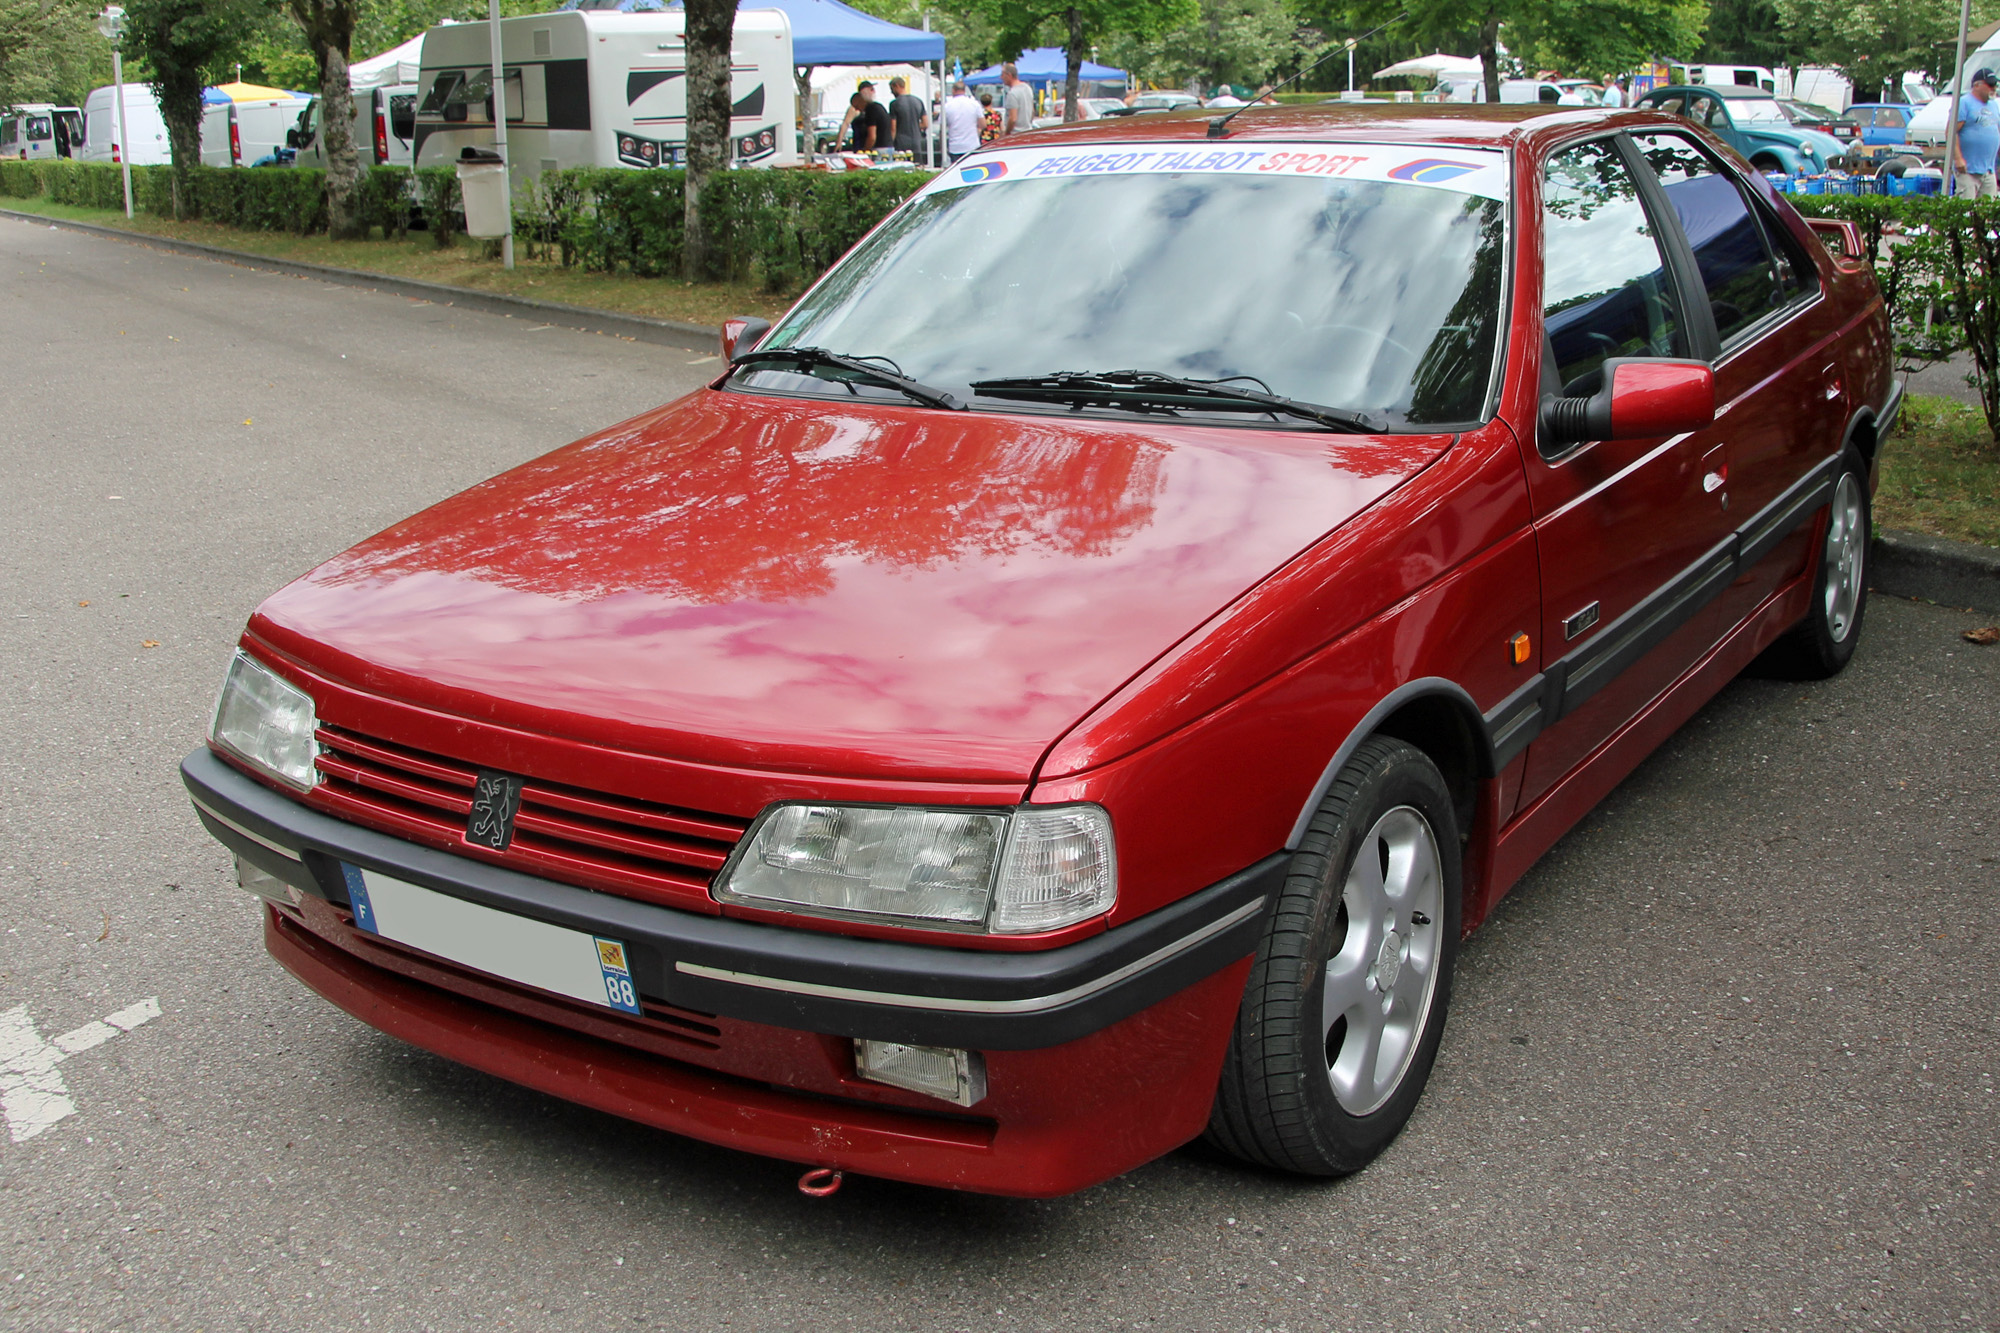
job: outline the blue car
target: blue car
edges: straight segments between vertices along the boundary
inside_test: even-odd
[[[1637,100],[1635,106],[1660,110],[1688,118],[1719,136],[1760,171],[1818,175],[1846,161],[1847,147],[1831,135],[1792,125],[1773,95],[1761,88],[1730,85],[1674,85],[1651,91]]]
[[[1847,116],[1859,125],[1862,144],[1873,146],[1899,146],[1908,143],[1907,128],[1916,109],[1906,104],[1892,103],[1855,103],[1848,109]]]

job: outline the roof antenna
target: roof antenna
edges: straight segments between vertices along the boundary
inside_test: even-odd
[[[1336,44],[1318,58],[1278,85],[1265,90],[1264,95],[1274,95],[1282,89],[1294,83],[1336,56],[1407,17],[1407,10],[1357,38]],[[1214,139],[1226,137],[1228,124],[1238,113],[1257,103],[1253,102],[1231,109],[1227,114],[1209,121],[1206,138]]]

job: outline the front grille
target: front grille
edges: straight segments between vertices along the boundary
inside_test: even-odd
[[[477,772],[473,766],[325,725],[315,733],[322,748],[315,764],[324,778],[310,799],[345,818],[434,846],[566,882],[669,905],[686,905],[692,897],[706,898],[708,885],[748,826],[746,820],[697,812],[529,779],[524,783],[512,843],[498,852],[463,839]]]

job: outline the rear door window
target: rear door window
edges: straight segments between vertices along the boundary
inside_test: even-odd
[[[416,99],[413,94],[401,94],[392,96],[389,100],[389,118],[391,133],[400,139],[408,139],[414,136],[415,105]]]
[[[1610,357],[1688,355],[1684,327],[1655,234],[1635,184],[1613,140],[1595,140],[1560,151],[1546,165],[1543,184],[1544,304],[1545,331],[1563,395],[1594,393],[1601,364]]]
[[[1689,139],[1667,133],[1643,133],[1632,136],[1642,155],[1662,185],[1692,248],[1720,338],[1725,347],[1766,315],[1817,289],[1817,271],[1774,241],[1765,222],[1753,208],[1735,178]]]

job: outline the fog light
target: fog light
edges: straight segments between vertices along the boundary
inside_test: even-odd
[[[971,1106],[984,1099],[987,1090],[983,1060],[978,1052],[859,1039],[854,1042],[857,1073],[865,1079],[940,1098],[962,1106]]]
[[[234,858],[237,882],[243,890],[272,903],[295,906],[301,901],[302,895],[299,890],[238,855]]]

